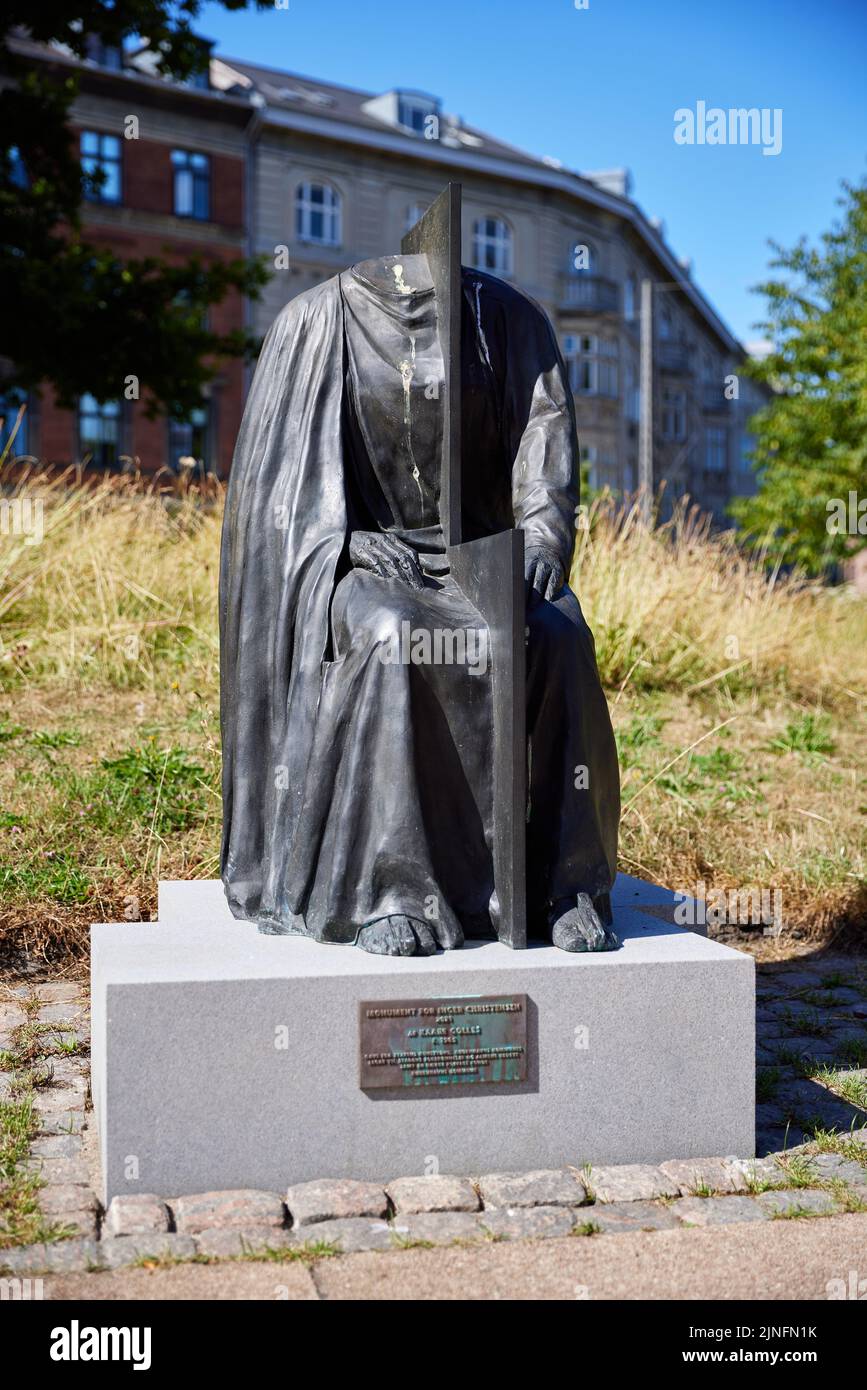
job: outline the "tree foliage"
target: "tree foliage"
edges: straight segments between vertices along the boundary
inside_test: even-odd
[[[119,397],[126,374],[138,377],[149,411],[160,409],[180,418],[202,402],[203,386],[218,373],[222,359],[252,354],[256,343],[245,329],[219,333],[205,326],[206,311],[233,291],[256,298],[267,274],[260,260],[193,257],[170,265],[155,258],[122,260],[114,251],[89,243],[79,210],[89,186],[67,125],[80,81],[75,67],[35,63],[15,48],[15,36],[62,46],[77,58],[84,58],[93,37],[114,48],[135,37],[158,54],[158,69],[169,78],[186,79],[202,65],[203,48],[192,28],[201,0],[80,0],[72,7],[64,0],[4,0],[0,34],[0,295],[4,308],[0,353],[7,362],[3,386],[29,389],[51,382],[61,405],[69,407],[84,392],[103,400]],[[251,0],[221,0],[227,9],[243,9]]]
[[[751,374],[772,388],[772,400],[755,418],[756,447],[753,456],[759,479],[758,495],[733,503],[733,513],[756,546],[766,545],[773,555],[817,573],[867,545],[867,182],[857,187],[844,182],[840,218],[814,248],[804,238],[790,251],[775,245],[771,268],[785,274],[758,287],[768,300],[768,319],[759,326],[774,343],[770,355],[751,365]]]

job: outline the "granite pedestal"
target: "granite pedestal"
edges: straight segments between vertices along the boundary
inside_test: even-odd
[[[231,918],[218,881],[161,883],[158,923],[98,924],[92,932],[93,1096],[103,1164],[104,1197],[139,1191],[172,1195],[244,1187],[280,1191],[290,1184],[327,1176],[380,1180],[432,1171],[470,1175],[493,1171],[636,1162],[754,1152],[754,966],[752,958],[671,923],[672,895],[622,875],[614,894],[615,924],[623,949],[610,954],[570,955],[540,944],[516,952],[498,943],[477,943],[430,958],[387,958],[303,938],[269,936]],[[360,1001],[514,994],[528,997],[528,1073],[526,1081],[505,1085],[366,1091],[359,1088],[359,1006]]]

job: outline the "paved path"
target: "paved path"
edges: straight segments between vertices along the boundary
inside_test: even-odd
[[[616,1299],[827,1300],[831,1280],[848,1282],[852,1270],[867,1278],[867,1213],[819,1219],[622,1235],[616,1238],[579,1237],[430,1250],[415,1250],[338,1256],[318,1262],[314,1268],[257,1263],[207,1266],[184,1265],[154,1272],[141,1269],[46,1278],[45,1293],[50,1299],[362,1299],[366,1300],[489,1299],[603,1300]]]

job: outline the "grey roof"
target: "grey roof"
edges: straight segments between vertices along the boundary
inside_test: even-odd
[[[372,114],[364,109],[365,104],[383,94],[339,85],[264,66],[217,52],[215,59],[247,77],[271,107],[293,111],[314,112],[321,117],[350,122],[374,131],[388,130],[403,135],[409,147],[418,144],[419,136]],[[450,137],[470,150],[476,149],[488,155],[542,169],[551,167],[557,162],[542,159],[506,142],[502,141],[448,113],[441,112],[442,132],[441,143],[448,144]],[[391,90],[412,95],[416,90],[401,86]]]

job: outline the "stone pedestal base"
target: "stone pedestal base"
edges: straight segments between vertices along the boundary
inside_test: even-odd
[[[425,959],[375,957],[352,947],[267,935],[231,918],[218,881],[160,884],[159,923],[99,924],[92,932],[93,1094],[103,1162],[104,1197],[139,1191],[175,1195],[236,1187],[281,1191],[291,1184],[328,1176],[378,1180],[433,1171],[469,1175],[493,1171],[655,1161],[754,1152],[754,966],[752,958],[671,923],[671,894],[621,875],[614,894],[615,928],[624,944],[617,953],[571,956],[541,944],[520,952],[486,942]],[[517,994],[528,996],[527,1080],[514,1084],[365,1091],[359,1085],[359,1002]]]

